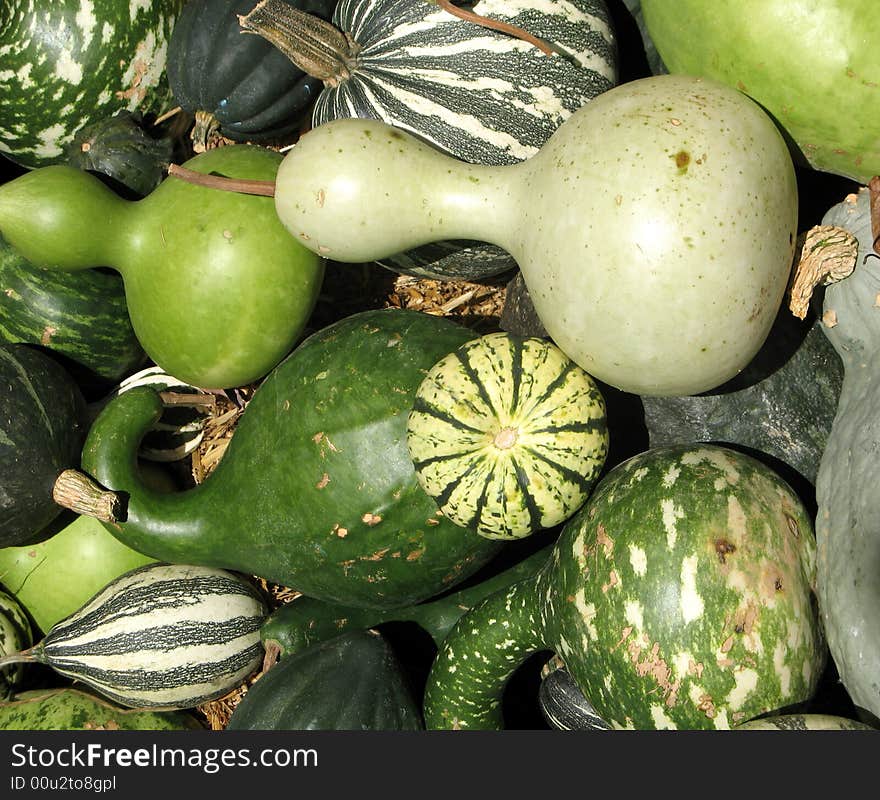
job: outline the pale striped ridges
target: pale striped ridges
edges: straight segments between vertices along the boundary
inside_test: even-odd
[[[54,626],[36,649],[40,659],[60,673],[88,684],[107,697],[130,707],[189,708],[230,691],[258,667],[264,651],[258,634],[266,613],[265,605],[252,587],[232,574],[209,568],[153,564],[130,572],[112,583],[74,614]]]
[[[608,444],[604,401],[593,379],[550,342],[498,333],[478,338],[441,360],[430,370],[417,391],[408,421],[407,444],[420,484],[449,519],[488,538],[518,538],[562,522],[584,502],[604,463]]]
[[[320,94],[313,113],[313,125],[344,117],[373,117],[405,129],[467,162],[499,165],[519,162],[534,154],[564,120],[593,97],[610,88],[616,79],[613,39],[608,24],[600,17],[590,17],[571,3],[533,4],[504,9],[504,4],[479,3],[476,10],[485,15],[527,26],[529,31],[556,44],[569,53],[578,53],[579,63],[562,56],[549,57],[527,42],[474,26],[428,4],[406,0],[396,4],[341,1],[333,21],[363,46],[358,56],[359,67],[351,78]],[[595,10],[596,3],[581,4]]]

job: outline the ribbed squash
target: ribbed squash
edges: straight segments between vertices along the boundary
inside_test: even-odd
[[[375,631],[353,630],[309,647],[276,663],[253,684],[236,707],[227,726],[229,730],[422,730],[421,712],[400,662],[384,637]]]
[[[476,13],[491,19],[515,25],[548,42],[557,52],[550,57],[529,42],[462,20],[424,0],[341,0],[333,16],[333,26],[319,26],[316,21],[295,17],[287,24],[280,20],[284,4],[271,0],[259,4],[241,25],[270,38],[301,67],[324,81],[325,87],[317,99],[312,116],[313,127],[341,118],[360,117],[381,120],[414,134],[443,151],[474,164],[512,164],[532,156],[569,115],[616,82],[616,50],[604,0],[525,1],[514,4],[500,0],[481,0],[470,6]],[[444,278],[479,278],[497,274],[516,266],[510,256],[500,248],[474,242],[447,241],[403,253],[380,262],[398,272]]]
[[[604,401],[594,380],[550,342],[536,338],[523,338],[497,332],[466,343],[432,367],[418,388],[408,420],[407,445],[421,485],[449,520],[491,539],[517,539],[563,522],[583,503],[603,467],[609,444]]]

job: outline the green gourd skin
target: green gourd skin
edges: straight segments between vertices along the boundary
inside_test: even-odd
[[[842,681],[854,703],[880,719],[880,600],[880,497],[877,486],[878,449],[880,445],[880,417],[877,400],[880,394],[880,258],[874,252],[870,218],[869,190],[865,188],[828,211],[821,224],[844,227],[858,238],[859,253],[853,274],[825,289],[823,305],[823,330],[844,362],[844,377],[837,411],[819,467],[817,483],[818,594],[831,653]],[[833,311],[835,324],[826,323]]]
[[[126,201],[111,191],[97,177],[72,167],[57,165],[32,171],[0,187],[0,234],[28,260],[39,266],[68,270],[110,265],[122,274],[129,314],[138,339],[152,360],[178,379],[203,388],[227,388],[240,386],[261,378],[287,354],[302,332],[314,306],[323,276],[323,260],[295,244],[277,220],[270,198],[213,190],[168,178],[142,201]],[[272,151],[243,144],[209,151],[186,162],[190,169],[238,178],[272,180],[282,156]]]
[[[341,120],[321,125],[303,136],[278,169],[275,198],[279,219],[304,246],[337,261],[370,261],[442,238],[478,239],[504,247],[517,261],[540,319],[557,345],[590,374],[611,385],[636,394],[692,394],[716,387],[745,367],[764,342],[781,303],[791,267],[797,230],[797,185],[787,146],[768,116],[743,94],[711,81],[667,75],[635,80],[602,93],[566,120],[535,156],[517,164],[496,167],[468,165],[445,156],[400,131],[370,120]]]
[[[420,489],[405,443],[407,411],[424,370],[475,334],[447,320],[411,311],[387,310],[358,313],[309,337],[263,381],[243,413],[224,457],[209,478],[191,490],[169,495],[149,490],[133,467],[139,441],[162,412],[160,396],[149,387],[134,387],[110,401],[92,427],[83,450],[82,467],[105,487],[128,495],[126,520],[108,529],[127,546],[163,561],[221,567],[254,574],[322,600],[373,608],[391,608],[415,603],[446,590],[476,571],[498,552],[499,546],[440,517],[433,501]]]

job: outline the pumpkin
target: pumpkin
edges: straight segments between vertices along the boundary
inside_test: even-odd
[[[53,499],[54,482],[64,470],[78,466],[82,444],[86,433],[85,401],[79,387],[61,365],[37,349],[25,344],[0,345],[0,547],[32,542],[63,510]]]
[[[606,90],[566,120],[536,155],[518,164],[499,166],[471,165],[452,159],[398,129],[374,120],[336,120],[313,129],[285,156],[274,183],[277,215],[293,236],[311,250],[341,262],[369,262],[429,241],[467,236],[503,245],[518,262],[540,319],[556,345],[591,376],[633,394],[691,394],[715,388],[745,367],[766,339],[785,292],[795,248],[798,198],[794,170],[785,142],[767,115],[743,94],[711,81],[663,74]]]
[[[552,4],[531,0],[512,5],[502,0],[479,0],[470,7],[480,16],[517,26],[550,43],[556,52],[548,56],[533,44],[459,18],[424,0],[341,0],[329,25],[293,10],[280,0],[259,3],[241,22],[243,29],[261,34],[278,46],[301,68],[324,81],[312,114],[312,127],[337,119],[357,117],[381,120],[413,134],[446,153],[474,164],[513,164],[531,156],[570,114],[616,83],[616,47],[604,0],[572,0]],[[446,241],[381,259],[381,264],[404,274],[444,278],[485,278],[514,268],[514,260],[502,249],[473,241]]]
[[[391,647],[380,633],[366,630],[350,630],[323,642],[312,645],[276,663],[253,684],[235,708],[226,730],[419,730],[423,728],[420,709],[401,665]]]
[[[168,81],[176,103],[195,118],[192,138],[197,151],[207,149],[216,133],[232,140],[259,142],[279,140],[297,131],[308,114],[321,87],[320,81],[306,74],[266,41],[256,36],[242,36],[237,17],[253,8],[254,0],[191,0],[183,7],[170,39],[168,53]],[[332,14],[336,0],[287,0],[291,6],[325,19]]]
[[[3,69],[0,73],[0,103],[4,109],[0,129],[0,150],[19,164],[32,168],[65,162],[65,149],[79,129],[121,110],[136,111],[146,114],[166,111],[171,97],[165,73],[168,41],[184,0],[92,0],[86,4],[76,0],[8,0],[0,11],[0,49],[3,53]]]
[[[844,364],[844,379],[834,420],[821,460],[816,481],[819,603],[829,646],[842,682],[856,706],[880,717],[880,622],[875,611],[880,603],[880,572],[875,568],[880,558],[880,497],[875,484],[880,433],[880,416],[877,412],[877,400],[880,395],[880,256],[874,251],[869,189],[864,188],[828,209],[821,224],[843,228],[858,238],[858,255],[853,273],[826,288],[822,305],[823,330]]]
[[[516,539],[560,524],[581,506],[602,469],[609,446],[603,398],[594,380],[551,343],[537,338],[523,338],[495,332],[467,343],[436,363],[420,383],[408,418],[407,444],[421,487],[434,498],[445,517],[490,539]]]
[[[525,657],[538,650],[554,650],[601,718],[616,728],[723,729],[812,697],[828,656],[814,597],[816,548],[811,517],[797,496],[772,470],[749,456],[716,445],[692,445],[649,449],[615,466],[599,483],[585,506],[566,524],[544,568],[536,576],[497,593],[466,613],[447,636],[431,669],[423,706],[428,728],[495,728],[503,726],[499,702],[505,683]]]

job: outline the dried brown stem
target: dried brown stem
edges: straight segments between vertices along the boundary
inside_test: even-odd
[[[469,10],[458,7],[448,0],[429,0],[447,12],[461,19],[469,21],[479,26],[499,31],[530,43],[549,56],[554,55],[554,51],[546,41],[515,25],[486,17]]]
[[[88,475],[75,469],[67,469],[60,473],[53,487],[53,499],[57,504],[78,514],[93,517],[104,522],[117,523],[123,512],[123,502],[118,494],[101,486]]]
[[[217,175],[201,173],[176,164],[168,164],[168,177],[175,177],[197,186],[225,191],[261,196],[274,197],[275,191],[275,181],[237,179]]]
[[[858,255],[858,239],[850,232],[837,226],[815,226],[798,238],[801,244],[799,261],[796,266],[790,292],[789,308],[794,315],[800,319],[805,319],[814,288],[820,284],[825,285],[844,279],[854,271]]]

